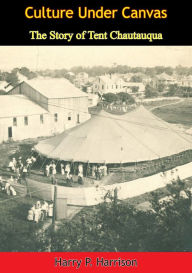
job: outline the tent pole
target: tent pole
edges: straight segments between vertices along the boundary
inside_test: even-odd
[[[88,177],[88,173],[89,161],[87,161],[86,173],[86,177]]]
[[[40,172],[43,168],[45,163],[48,158],[46,156],[40,168]]]

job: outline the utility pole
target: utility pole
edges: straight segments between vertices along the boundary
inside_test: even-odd
[[[56,214],[56,209],[57,203],[56,205],[57,201],[56,203],[57,197],[57,185],[54,185],[54,193],[53,206],[53,210],[52,225],[52,231],[55,232],[55,228]]]
[[[49,250],[50,248],[50,252],[53,252],[53,239],[56,228],[55,226],[56,216],[56,208],[57,192],[57,185],[54,185],[54,191],[53,206],[53,214],[52,219],[51,234],[51,240]]]

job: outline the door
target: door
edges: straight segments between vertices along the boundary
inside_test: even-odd
[[[81,115],[77,114],[77,123],[80,123],[80,116]]]
[[[12,127],[8,127],[8,138],[12,138]]]

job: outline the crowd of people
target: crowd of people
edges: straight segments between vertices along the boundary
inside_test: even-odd
[[[60,163],[59,167],[57,167],[58,163],[57,161],[57,165],[53,159],[50,163],[45,164],[44,171],[44,176],[53,178],[52,179],[52,183],[54,184],[57,182],[56,177],[57,172],[63,176],[69,186],[74,180],[74,175],[77,175],[78,179],[77,181],[80,185],[84,183],[83,179],[84,177],[88,177],[92,178],[96,180],[101,180],[103,176],[107,176],[108,172],[107,167],[106,165],[93,165],[78,163],[80,164],[75,163],[61,162]]]
[[[49,205],[46,201],[38,201],[29,209],[28,213],[27,218],[28,221],[32,221],[36,223],[38,223],[40,221],[46,220],[47,217],[52,217],[53,215],[53,205],[52,201]]]
[[[30,176],[31,170],[32,165],[36,162],[36,158],[33,156],[29,157],[28,156],[26,160],[23,160],[21,156],[16,160],[16,158],[12,158],[8,165],[8,170],[9,168],[10,172],[15,173],[17,179],[19,183],[22,178],[25,180],[27,176]]]

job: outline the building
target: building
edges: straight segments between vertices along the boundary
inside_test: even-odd
[[[60,133],[67,129],[75,126],[85,121],[90,118],[90,114],[88,112],[88,95],[78,89],[68,81],[64,79],[34,79],[27,82],[22,82],[15,87],[5,96],[1,96],[0,103],[1,112],[0,119],[0,142],[5,141],[9,139],[18,140],[37,137],[40,136],[47,136]]]
[[[145,93],[145,85],[143,83],[139,82],[125,82],[124,85],[124,92],[126,92],[134,96],[144,97]]]
[[[123,89],[124,81],[120,78],[115,75],[109,74],[111,75],[98,76],[95,81],[93,85],[93,92],[96,93],[104,94],[107,93],[116,93],[123,92]]]
[[[173,76],[171,76],[165,73],[162,73],[156,76],[156,83],[157,85],[162,84],[167,86],[168,85],[176,84],[177,82],[176,78]]]
[[[89,107],[93,107],[96,106],[99,102],[99,96],[96,94],[88,93],[88,97]]]
[[[183,77],[180,81],[179,86],[188,87],[192,87],[192,76],[191,75],[189,76]]]
[[[9,140],[13,139],[14,140],[20,140],[30,138],[35,138],[39,136],[46,136],[51,135],[51,126],[49,117],[49,113],[44,108],[33,102],[25,96],[21,95],[5,95],[0,97],[0,142]]]

